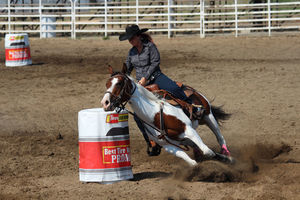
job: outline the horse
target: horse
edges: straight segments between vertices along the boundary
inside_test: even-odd
[[[223,137],[218,126],[218,123],[213,114],[214,112],[222,114],[223,110],[210,106],[210,103],[207,101],[209,105],[208,107],[209,111],[204,114],[202,120],[192,120],[185,114],[181,108],[171,105],[164,99],[159,97],[140,85],[136,83],[134,79],[126,74],[127,70],[126,66],[123,66],[122,72],[114,72],[111,66],[109,66],[111,77],[107,80],[106,85],[107,89],[101,101],[104,111],[112,111],[118,108],[121,109],[125,109],[125,106],[128,102],[135,114],[144,124],[148,137],[157,143],[166,151],[184,160],[191,166],[195,166],[199,162],[205,160],[216,160],[227,163],[233,163],[233,159],[230,155]],[[222,143],[222,153],[215,152],[206,145],[204,143],[196,130],[197,126],[202,123],[205,123],[215,134],[219,143]],[[193,149],[195,158],[193,159],[185,152],[189,150],[189,147]]]

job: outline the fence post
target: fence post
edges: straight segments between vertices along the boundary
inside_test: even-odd
[[[235,0],[235,37],[238,37],[238,13],[237,0]]]
[[[39,23],[40,33],[40,38],[42,38],[42,0],[39,0],[39,21],[40,19]]]
[[[105,19],[104,17],[105,25],[105,37],[107,37],[107,0],[103,1],[105,2],[104,6],[105,4]]]
[[[76,6],[78,2],[78,0],[72,0],[74,1],[73,4],[73,11],[74,9],[73,16],[73,39],[76,39]]]
[[[168,0],[168,38],[172,37],[171,36],[171,25],[170,20],[171,22],[171,15],[170,17],[171,11],[171,6],[170,8],[171,2],[173,0]]]
[[[270,0],[268,0],[268,28],[269,36],[271,36],[271,5],[269,4],[271,4]]]
[[[70,0],[71,4],[71,38],[74,39],[76,38],[75,31],[75,16],[76,10],[75,12],[76,8],[75,10],[77,0]]]
[[[200,27],[201,25],[200,30],[200,36],[201,38],[205,38],[205,15],[204,17],[205,11],[205,7],[204,2],[205,2],[204,0],[200,0]]]
[[[140,0],[136,0],[136,23],[138,26],[139,22],[139,2],[138,1]]]
[[[11,13],[10,0],[6,0],[8,1],[8,25],[9,35],[11,32]]]
[[[202,30],[202,20],[201,9],[202,11],[201,6],[202,6],[201,3],[202,5],[201,0],[199,0],[200,5],[199,10],[200,26],[200,36],[201,38]]]
[[[73,0],[69,0],[71,4],[71,15],[70,19],[71,21],[71,37],[73,40]]]

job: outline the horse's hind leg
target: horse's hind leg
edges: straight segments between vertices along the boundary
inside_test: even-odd
[[[172,154],[186,161],[190,166],[194,166],[197,165],[197,162],[189,157],[183,150],[175,146],[171,145],[163,145],[163,147],[167,152]]]
[[[216,120],[212,114],[210,113],[209,115],[205,115],[203,119],[204,119],[205,122],[215,135],[217,139],[217,140],[221,147],[224,143],[226,145],[225,139],[224,138],[221,133],[219,126]]]
[[[185,136],[185,137],[189,139],[202,151],[203,155],[207,158],[212,158],[216,156],[216,155],[210,148],[205,145],[200,137],[196,131],[196,130],[191,127],[186,127]]]
[[[210,113],[209,115],[205,115],[203,118],[208,127],[210,128],[215,135],[217,139],[217,140],[220,145],[222,149],[222,154],[229,156],[230,154],[230,153],[227,148],[225,139],[221,133],[219,126],[214,116]]]
[[[221,162],[232,163],[233,161],[230,157],[217,153],[215,153],[204,144],[201,139],[197,132],[191,127],[187,127],[185,133],[185,138],[187,138],[194,142],[197,147],[195,147],[200,149],[198,150],[201,150],[204,156],[204,159],[211,159],[215,159],[221,161]],[[195,159],[200,161],[203,160],[203,159],[197,159],[197,158]],[[196,153],[198,152],[193,152]]]

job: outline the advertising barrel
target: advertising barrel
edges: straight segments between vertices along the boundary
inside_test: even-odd
[[[11,67],[19,66],[23,66],[32,64],[32,63],[29,44],[28,35],[24,33],[20,34],[6,34],[5,37],[5,48],[6,62],[6,66]]]
[[[106,112],[101,108],[94,108],[92,109],[81,110],[78,114],[79,145],[79,175],[80,181],[87,182],[91,182],[112,183],[118,181],[132,179],[133,177],[131,164],[130,147],[128,120],[128,114],[125,110],[119,113],[114,112]]]

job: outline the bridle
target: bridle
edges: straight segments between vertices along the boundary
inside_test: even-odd
[[[125,78],[123,87],[122,87],[120,92],[119,95],[116,95],[109,91],[106,91],[105,94],[108,93],[112,96],[111,101],[110,103],[116,108],[116,112],[118,112],[118,113],[125,109],[125,107],[127,103],[128,102],[135,91],[137,86],[135,84],[131,84],[131,80],[129,78],[126,74],[118,73],[117,74],[113,74],[111,77],[121,76]],[[133,91],[131,91],[133,86],[135,86],[134,87]]]

